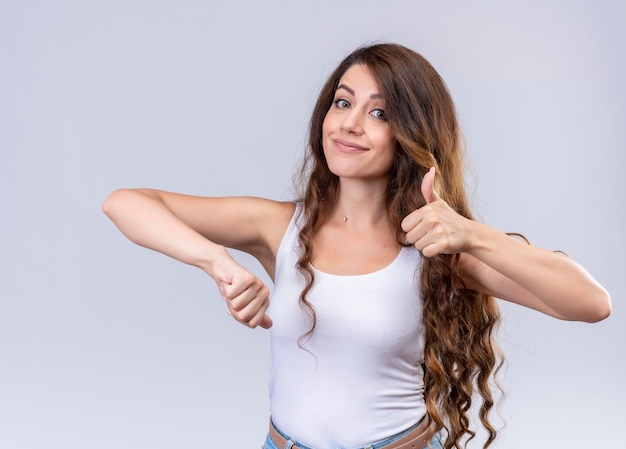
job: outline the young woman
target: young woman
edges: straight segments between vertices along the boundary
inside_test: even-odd
[[[476,393],[481,400],[478,416],[487,433],[486,448],[497,434],[488,417],[494,402],[490,381],[501,360],[492,334],[499,317],[495,296],[564,320],[599,321],[610,315],[610,296],[583,268],[565,255],[536,248],[473,220],[464,190],[462,150],[453,102],[440,76],[422,56],[398,44],[380,44],[357,49],[336,68],[322,89],[312,115],[307,157],[302,171],[305,189],[297,203],[248,197],[208,198],[144,189],[114,191],[103,205],[104,211],[130,240],[204,270],[217,284],[231,315],[245,326],[271,328],[272,360],[270,398],[272,418],[265,448],[385,448],[460,447],[465,439],[474,435],[467,412]],[[258,259],[274,282],[270,308],[269,288],[228,254],[226,247],[245,251]]]

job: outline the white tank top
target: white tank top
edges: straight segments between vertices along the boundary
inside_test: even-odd
[[[424,340],[419,276],[421,256],[414,247],[403,248],[394,261],[379,271],[362,275],[332,275],[315,269],[315,282],[307,297],[317,312],[317,326],[312,336],[304,344],[304,350],[298,346],[298,338],[310,329],[312,320],[298,300],[306,282],[296,267],[299,250],[298,235],[301,219],[299,203],[277,253],[275,281],[268,313],[274,323],[271,331],[270,405],[272,418],[279,429],[302,444],[316,449],[357,448],[383,440],[408,428],[419,421],[427,413],[423,396],[423,373],[422,368]]]

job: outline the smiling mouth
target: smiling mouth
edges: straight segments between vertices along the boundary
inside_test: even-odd
[[[367,151],[367,148],[361,146],[344,140],[338,139],[333,140],[333,141],[336,146],[340,151],[347,152],[358,152]]]

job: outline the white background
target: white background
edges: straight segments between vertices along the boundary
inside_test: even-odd
[[[199,271],[128,243],[100,211],[101,202],[118,187],[151,187],[202,195],[254,195],[286,200],[293,197],[292,176],[303,150],[308,118],[318,91],[331,69],[356,46],[378,40],[399,42],[422,53],[443,74],[457,105],[469,153],[468,180],[477,217],[500,230],[524,232],[537,246],[565,250],[588,269],[613,295],[613,315],[596,325],[558,321],[515,306],[505,306],[500,340],[509,360],[502,379],[508,394],[500,410],[507,423],[496,446],[500,449],[618,447],[623,446],[624,406],[626,256],[624,194],[626,9],[621,1],[310,1],[34,1],[0,0],[0,449],[169,448],[260,447],[267,428],[268,332],[243,328],[227,316],[212,281]],[[248,258],[236,255],[259,274],[260,266]]]

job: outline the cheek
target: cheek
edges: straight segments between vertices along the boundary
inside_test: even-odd
[[[329,113],[327,113],[324,118],[323,122],[322,123],[322,133],[323,137],[327,136],[333,129],[333,123],[332,118]]]
[[[387,153],[389,153],[392,157],[394,150],[394,140],[391,135],[391,133],[386,130],[376,135],[376,142],[378,147],[382,149]]]
[[[334,130],[332,125],[332,121],[333,120],[329,119],[329,114],[327,114],[324,119],[322,125],[321,133],[322,135],[322,142],[324,150],[325,152],[330,136],[330,135]]]
[[[391,137],[387,135],[382,137],[380,141],[380,148],[384,149],[382,153],[383,157],[388,170],[391,170],[394,164],[395,154],[395,143]]]

